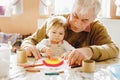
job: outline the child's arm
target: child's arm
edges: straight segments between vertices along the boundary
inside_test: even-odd
[[[43,39],[43,40],[39,42],[36,46],[36,48],[38,48],[41,52],[41,48],[42,49],[47,46],[47,39]]]
[[[70,51],[75,49],[72,45],[67,42],[68,41],[63,40],[63,47],[65,50],[66,51]]]

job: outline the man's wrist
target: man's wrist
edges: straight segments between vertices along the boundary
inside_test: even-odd
[[[84,48],[84,55],[86,59],[91,59],[93,54],[92,50],[88,47]]]

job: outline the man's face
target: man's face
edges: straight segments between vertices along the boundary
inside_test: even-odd
[[[73,12],[70,14],[69,21],[70,27],[72,31],[76,32],[80,32],[85,30],[90,24],[91,23],[93,22],[94,18],[94,9],[91,9],[91,8],[87,10],[89,11],[83,14],[81,13],[80,12],[82,8],[83,7],[81,7],[77,5],[76,5],[74,9],[73,8]]]

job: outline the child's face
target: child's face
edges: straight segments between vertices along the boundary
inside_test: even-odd
[[[51,42],[56,43],[57,43],[63,40],[65,32],[64,28],[62,27],[58,27],[60,28],[53,28],[49,30],[48,36]]]

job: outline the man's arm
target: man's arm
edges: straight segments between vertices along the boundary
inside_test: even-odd
[[[45,33],[46,35],[46,28],[45,30],[46,26],[46,22],[44,25],[43,23],[43,26],[35,32],[35,33],[28,37],[24,39],[21,45],[21,48],[25,49],[27,54],[27,56],[34,56],[36,60],[37,59],[40,59],[41,58],[40,51],[36,48],[36,44],[44,38],[46,37]]]
[[[44,23],[41,28],[38,29],[35,33],[28,37],[23,40],[21,46],[23,48],[30,46],[36,45],[36,44],[46,37],[46,23]]]
[[[98,22],[97,22],[91,26],[95,28],[92,28],[91,37],[90,36],[91,40],[91,43],[94,44],[90,46],[91,49],[93,53],[92,59],[97,60],[95,61],[100,61],[113,58],[117,57],[119,53],[119,49],[112,40],[108,33],[106,29],[103,25]]]

